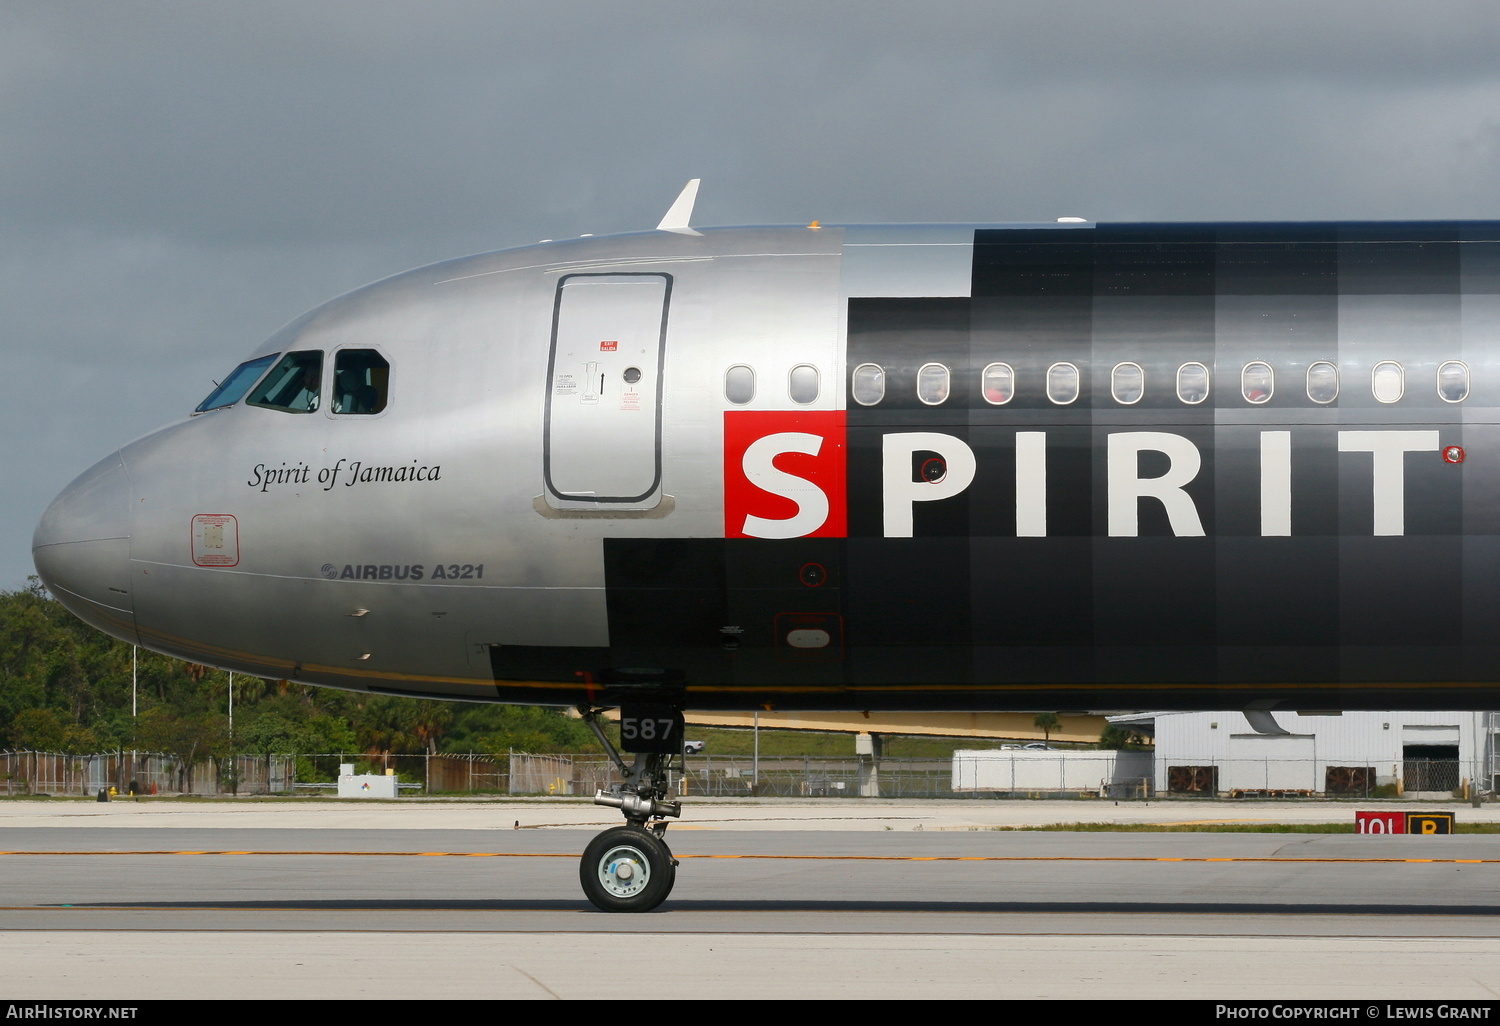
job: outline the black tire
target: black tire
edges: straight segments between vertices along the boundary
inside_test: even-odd
[[[653,833],[632,826],[623,826],[604,831],[589,843],[580,862],[580,881],[587,898],[600,910],[610,912],[644,912],[655,908],[668,896],[675,881],[675,863],[665,843]]]

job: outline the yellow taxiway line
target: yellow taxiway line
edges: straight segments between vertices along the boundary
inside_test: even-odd
[[[991,862],[1208,863],[1366,864],[1500,864],[1500,858],[1469,859],[1455,858],[1225,856],[1186,857],[1168,856],[956,856],[737,854],[673,854],[676,859],[817,861],[952,862]],[[579,853],[389,851],[289,850],[129,850],[113,851],[3,850],[0,856],[45,856],[49,857],[104,856],[281,856],[492,858],[579,858]]]

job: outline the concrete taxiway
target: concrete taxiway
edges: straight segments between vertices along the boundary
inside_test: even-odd
[[[623,916],[595,912],[579,890],[577,854],[596,830],[618,824],[617,815],[581,802],[157,802],[0,802],[0,993],[25,998],[314,997],[924,997],[1442,998],[1500,1000],[1492,969],[1500,952],[1500,844],[1494,836],[1368,837],[1348,835],[1017,832],[989,828],[1117,819],[1127,822],[1350,822],[1356,806],[1339,803],[1149,803],[944,801],[694,801],[667,836],[681,863],[673,896],[654,914]],[[1499,819],[1493,810],[1451,806],[1461,822]]]
[[[963,800],[719,798],[686,798],[683,818],[671,824],[672,834],[694,830],[977,830],[1087,823],[1154,824],[1249,823],[1352,823],[1355,809],[1444,809],[1455,811],[1464,822],[1500,822],[1500,803],[1486,803],[1475,809],[1466,803],[1275,801]],[[0,828],[33,826],[64,827],[78,826],[247,828],[448,829],[490,830],[518,825],[523,829],[582,828],[600,830],[621,824],[619,812],[592,804],[590,798],[551,798],[480,801],[456,799],[338,800],[308,798],[209,801],[151,797],[138,801],[126,798],[104,803],[85,800],[0,801]]]

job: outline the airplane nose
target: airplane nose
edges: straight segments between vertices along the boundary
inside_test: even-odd
[[[37,526],[33,539],[33,559],[39,575],[51,594],[75,615],[105,632],[131,642],[137,642],[129,568],[131,517],[128,476],[118,451],[83,473],[55,498]]]

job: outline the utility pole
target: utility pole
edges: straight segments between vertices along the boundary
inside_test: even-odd
[[[759,785],[759,748],[758,725],[758,710],[753,713],[753,751],[752,774],[752,794],[757,794]]]

